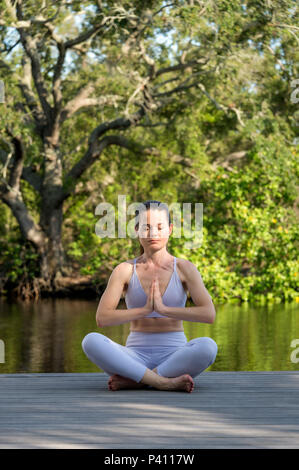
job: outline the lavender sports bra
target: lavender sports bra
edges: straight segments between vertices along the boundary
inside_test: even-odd
[[[176,257],[174,257],[174,267],[173,272],[165,292],[162,297],[163,303],[167,306],[171,306],[184,307],[187,299],[187,295],[184,289],[181,281],[176,269]],[[145,305],[147,300],[147,296],[143,289],[138,277],[136,269],[136,257],[134,260],[134,271],[129,283],[127,291],[125,297],[125,301],[128,309],[133,308],[141,307]],[[158,313],[158,312],[153,311],[145,317],[155,317],[166,318],[165,316]]]

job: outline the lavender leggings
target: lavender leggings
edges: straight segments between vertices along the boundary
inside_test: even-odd
[[[119,344],[100,333],[93,332],[86,335],[82,342],[82,348],[87,357],[100,368],[110,375],[116,374],[130,378],[139,383],[147,370],[157,368],[157,373],[162,376],[167,377],[176,377],[186,373],[194,377],[201,373],[215,361],[218,349],[216,342],[212,339],[208,337],[201,337],[193,339],[188,342],[184,332],[142,333],[144,332],[131,332],[128,336],[125,347]]]

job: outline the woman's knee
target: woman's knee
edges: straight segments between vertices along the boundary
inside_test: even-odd
[[[88,333],[83,339],[81,344],[82,346],[83,351],[88,354],[89,353],[93,351],[95,346],[101,343],[105,337],[105,336],[99,333],[95,332],[90,332],[92,333]]]
[[[215,361],[218,350],[218,348],[217,344],[212,338],[208,337],[201,337],[190,341],[190,343],[197,345],[199,353],[199,355],[201,358],[205,356],[210,365]]]

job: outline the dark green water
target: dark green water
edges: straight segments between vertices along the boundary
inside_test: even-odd
[[[0,355],[0,373],[49,372],[97,372],[101,371],[86,358],[81,348],[81,341],[88,332],[97,331],[124,345],[129,331],[129,323],[100,329],[96,326],[95,315],[98,301],[89,301],[62,299],[45,299],[30,303],[9,303],[0,299],[0,344],[4,349],[4,361],[2,364]],[[218,345],[218,353],[215,363],[207,370],[222,371],[258,371],[299,370],[299,304],[277,304],[265,306],[231,305],[215,305],[217,313],[215,322],[211,324],[184,322],[185,333],[188,340],[202,336],[208,336],[214,339]],[[118,308],[127,308],[122,299]],[[295,346],[290,343],[297,339]]]

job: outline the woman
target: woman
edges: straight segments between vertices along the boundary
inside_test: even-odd
[[[109,279],[108,284],[100,300],[96,314],[97,327],[116,325],[131,322],[130,331],[125,346],[118,344],[100,333],[88,333],[82,341],[82,348],[90,360],[109,374],[108,388],[113,391],[128,388],[140,388],[151,386],[160,390],[181,390],[191,393],[194,387],[193,379],[213,363],[217,353],[217,344],[210,337],[200,337],[187,342],[183,327],[183,321],[213,323],[216,313],[212,300],[204,285],[199,272],[194,264],[187,260],[174,257],[167,252],[166,246],[173,227],[167,206],[159,201],[145,201],[136,212],[138,222],[135,226],[143,252],[138,258],[121,263],[115,267]],[[124,290],[127,309],[117,309],[120,298]],[[194,307],[185,307],[187,295],[188,290],[195,305]]]

